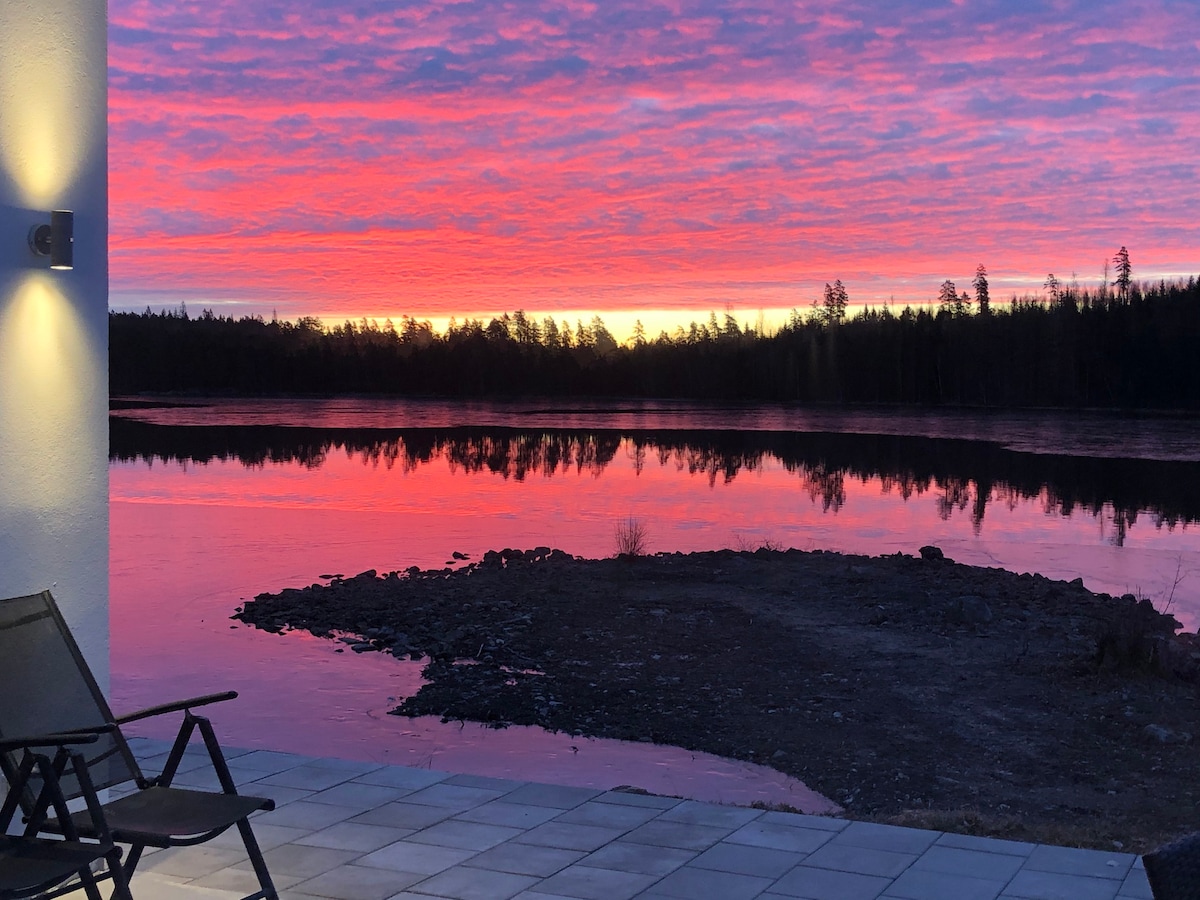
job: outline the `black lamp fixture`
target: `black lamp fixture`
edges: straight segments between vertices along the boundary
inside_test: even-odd
[[[50,257],[50,268],[60,270],[69,270],[73,268],[73,212],[69,210],[53,210],[49,224],[34,225],[29,232],[29,244],[32,251],[37,255]]]

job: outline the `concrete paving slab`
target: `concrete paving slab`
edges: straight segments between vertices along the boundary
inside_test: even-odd
[[[1026,861],[1025,868],[1032,870],[1096,877],[1123,881],[1129,872],[1135,858],[1132,854],[1110,853],[1102,851],[1050,846],[1043,845],[1035,848]]]
[[[894,878],[904,871],[918,859],[918,854],[904,853],[862,847],[839,845],[831,841],[807,857],[804,862],[806,866]]]
[[[389,870],[351,865],[344,865],[324,874],[302,882],[289,889],[289,894],[293,893],[334,900],[387,900],[400,891],[425,878],[426,876]]]
[[[657,819],[627,833],[623,839],[632,842],[677,849],[703,851],[716,844],[730,833],[730,828],[719,828]]]
[[[355,816],[358,812],[355,808],[314,803],[306,799],[294,801],[278,808],[270,813],[268,821],[272,825],[289,827],[314,832]]]
[[[752,900],[772,885],[772,878],[714,871],[685,866],[666,876],[654,885],[653,892],[660,895],[691,900]]]
[[[455,900],[508,900],[521,891],[531,887],[540,880],[536,877],[507,873],[491,872],[456,866],[421,882],[412,889],[419,895],[428,895]]]
[[[807,854],[815,851],[831,840],[836,832],[803,827],[799,828],[758,819],[745,825],[732,833],[724,840],[728,843],[751,847],[761,847]]]
[[[626,829],[602,827],[550,821],[527,831],[515,840],[520,842],[571,850],[591,851],[615,840],[625,833]]]
[[[1007,898],[1021,898],[1025,900],[1114,900],[1121,884],[1112,880],[1078,875],[1022,869],[1008,884],[1001,896]]]
[[[930,870],[919,870],[914,868],[903,872],[888,888],[880,900],[997,900],[1008,879],[992,880]]]
[[[1143,868],[1135,868],[1130,871],[1118,892],[1118,897],[1122,900],[1153,900],[1151,889]]]
[[[557,808],[510,802],[506,796],[458,814],[454,817],[461,820],[529,829],[562,815],[562,811]]]
[[[585,865],[649,875],[664,876],[694,859],[697,855],[696,851],[684,850],[620,841],[615,841],[604,846],[585,857],[583,861]]]
[[[441,782],[413,792],[403,799],[406,803],[438,807],[460,812],[505,795],[504,791],[445,783]]]
[[[770,886],[769,894],[808,900],[876,900],[892,882],[890,878],[874,875],[808,867],[801,864]]]
[[[408,836],[406,840],[416,843],[473,850],[477,852],[489,849],[523,833],[523,829],[496,825],[491,825],[451,819],[414,833]]]
[[[410,830],[348,822],[339,822],[327,828],[306,834],[292,842],[301,845],[343,850],[357,850],[360,854],[370,852],[392,844],[414,833]]]
[[[527,783],[505,795],[509,802],[550,807],[566,810],[573,808],[601,794],[597,789]]]
[[[357,860],[357,864],[397,871],[417,873],[430,876],[456,866],[475,855],[474,851],[457,848],[438,847],[416,844],[401,841],[365,855]]]
[[[231,750],[246,792],[278,797],[278,810],[254,815],[254,825],[283,900],[623,900],[739,900],[1152,900],[1140,859],[1129,854],[1045,846],[783,812],[773,812],[619,791],[601,791],[341,760],[315,760],[288,753]],[[238,834],[230,831],[202,846],[147,852],[135,882],[135,896],[167,900],[236,900],[258,887]],[[165,742],[138,741],[139,752],[164,758]],[[197,768],[196,783],[208,777]]]
[[[660,820],[734,830],[762,816],[762,811],[741,807],[724,806],[696,801],[685,801],[665,811],[660,816]]]
[[[640,826],[662,814],[659,809],[623,805],[593,801],[588,801],[557,816],[557,821],[614,828],[621,828],[627,830]]]
[[[854,821],[841,830],[829,843],[840,846],[848,846],[880,850],[899,853],[918,854],[925,852],[940,837],[939,833],[925,830]]]
[[[995,880],[1006,883],[1021,869],[1025,862],[1022,857],[979,850],[944,846],[936,843],[913,864],[913,869]]]
[[[571,850],[510,842],[469,858],[462,864],[470,867],[514,874],[533,875],[545,878],[587,857],[583,851]],[[640,871],[637,869],[618,866],[609,866],[626,871]]]
[[[659,876],[621,871],[577,864],[568,867],[538,883],[539,890],[585,900],[629,900],[659,880]]]
[[[312,802],[359,808],[360,812],[375,808],[383,803],[399,799],[412,793],[411,789],[386,787],[354,781],[346,781],[326,789],[312,793],[309,798]]]
[[[983,851],[1026,858],[1030,855],[1037,845],[1035,844],[981,836],[944,833],[939,836],[935,844],[941,846]]]
[[[722,842],[698,855],[689,865],[697,868],[710,869],[739,874],[754,875],[777,879],[806,858],[804,854],[774,849],[732,844]]]

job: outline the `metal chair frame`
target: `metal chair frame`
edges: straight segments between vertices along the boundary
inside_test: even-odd
[[[109,834],[82,755],[69,751],[68,746],[96,742],[99,732],[85,734],[59,734],[0,740],[0,753],[22,753],[4,802],[0,807],[0,900],[16,900],[29,897],[52,898],[83,889],[90,900],[102,900],[92,865],[104,859],[114,884],[113,900],[132,900],[120,860],[121,851]],[[36,772],[41,785],[37,795],[38,804],[53,810],[64,823],[61,840],[38,837],[36,823],[28,822],[22,835],[8,834],[22,796],[30,786]],[[89,843],[82,842],[69,810],[59,777],[69,766],[78,781],[97,840]],[[40,751],[56,748],[54,759]]]
[[[250,813],[275,809],[273,799],[239,795],[210,720],[194,713],[193,709],[236,698],[236,691],[212,694],[157,706],[122,716],[114,716],[48,590],[40,594],[0,601],[0,611],[7,602],[24,603],[27,613],[6,627],[45,627],[60,643],[58,651],[69,650],[81,679],[75,699],[90,702],[89,714],[100,718],[102,723],[80,722],[80,731],[105,736],[107,743],[92,760],[82,758],[73,765],[77,776],[81,766],[85,774],[79,781],[80,790],[65,790],[66,800],[85,795],[83,781],[93,791],[134,781],[138,790],[100,805],[95,816],[86,811],[65,815],[46,790],[34,791],[33,769],[20,781],[24,788],[12,791],[5,807],[18,802],[26,817],[28,831],[78,836],[129,845],[128,853],[102,879],[119,870],[118,882],[129,883],[146,847],[167,848],[202,844],[236,825],[261,888],[242,900],[278,900],[278,895],[249,821]],[[143,774],[119,727],[159,715],[182,712],[184,717],[161,774],[149,779]],[[171,786],[189,743],[198,729],[222,789],[218,792],[176,788]],[[51,778],[42,783],[62,783],[72,761],[60,752],[51,763]],[[0,769],[13,781],[20,774],[12,752],[0,752]],[[102,764],[119,767],[119,771],[99,780],[89,777],[88,767]],[[46,730],[75,732],[58,724]],[[0,720],[0,738],[7,724]],[[119,896],[119,883],[113,897]]]

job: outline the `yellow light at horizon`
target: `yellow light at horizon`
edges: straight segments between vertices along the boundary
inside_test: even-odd
[[[525,315],[540,327],[548,317],[561,329],[565,322],[574,333],[580,323],[589,327],[597,315],[617,341],[623,343],[632,339],[636,325],[640,321],[646,340],[655,340],[663,331],[674,338],[679,327],[686,331],[692,322],[707,325],[714,313],[720,326],[725,326],[726,309],[706,308],[639,308],[587,310],[581,309],[523,310]],[[459,313],[455,315],[376,311],[340,312],[314,314],[326,328],[343,325],[344,321],[359,324],[364,320],[382,328],[389,319],[398,331],[406,314],[419,322],[428,321],[436,333],[445,333],[452,319],[460,326],[465,320],[478,320],[486,326],[493,318],[501,318],[506,312],[511,317],[516,310]],[[774,307],[761,309],[729,309],[741,329],[763,327],[770,333],[776,331],[789,320],[793,308]],[[809,310],[800,309],[803,315]]]

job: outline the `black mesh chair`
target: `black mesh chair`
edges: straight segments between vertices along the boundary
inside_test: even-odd
[[[25,776],[23,789],[14,793],[25,814],[29,833],[43,832],[103,840],[105,830],[113,842],[130,845],[119,867],[123,881],[129,881],[146,847],[166,848],[204,843],[236,825],[261,888],[243,900],[279,900],[248,818],[255,811],[274,809],[273,800],[239,795],[210,722],[192,709],[236,697],[235,692],[210,695],[156,707],[120,717],[114,716],[49,592],[0,601],[0,736],[82,732],[101,732],[80,756],[86,779],[96,791],[133,782],[138,789],[101,806],[98,821],[85,810],[67,815],[51,807],[36,768]],[[151,779],[143,775],[119,727],[123,724],[166,713],[182,713],[182,724],[160,775]],[[198,728],[222,789],[221,793],[170,787],[190,740]],[[67,800],[86,796],[88,787],[58,755],[56,777]],[[16,780],[21,768],[14,751],[0,752],[0,767],[11,782]]]
[[[1194,900],[1200,896],[1200,833],[1194,833],[1159,848],[1153,852],[1143,856],[1143,862],[1154,900]]]
[[[113,900],[131,900],[120,861],[121,851],[113,843],[104,823],[97,796],[91,785],[82,755],[70,751],[68,747],[98,741],[99,734],[52,735],[30,738],[0,739],[0,753],[21,755],[0,811],[0,900],[36,897],[46,898],[55,897],[83,888],[90,900],[102,900],[91,866],[104,860],[114,882]],[[37,800],[52,809],[65,824],[63,839],[49,839],[36,836],[32,825],[21,835],[9,833],[21,796],[35,777],[40,784]],[[81,788],[97,839],[89,843],[80,842],[56,773],[69,770]],[[46,753],[47,749],[56,751],[53,761]]]

